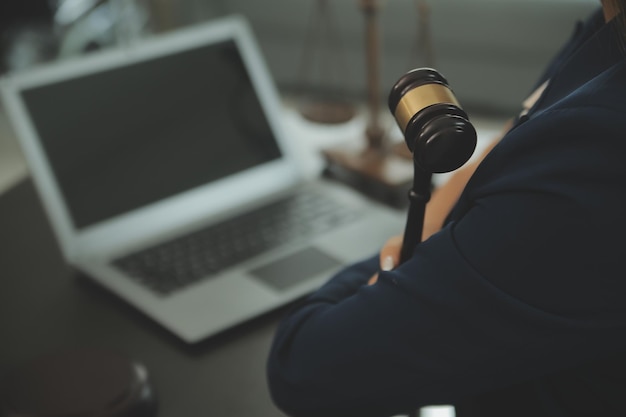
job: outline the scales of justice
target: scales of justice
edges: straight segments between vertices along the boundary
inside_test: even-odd
[[[380,85],[381,63],[380,45],[379,14],[382,4],[381,0],[357,0],[357,4],[364,17],[365,29],[365,62],[367,102],[366,126],[364,130],[360,148],[352,147],[332,147],[322,151],[326,162],[325,175],[344,183],[375,199],[395,207],[404,207],[407,202],[407,192],[413,179],[413,157],[404,142],[391,144],[388,129],[383,126],[382,113],[383,98]],[[315,122],[331,124],[345,122],[351,119],[356,113],[353,106],[343,99],[338,92],[325,90],[317,92],[304,100],[299,110],[305,118]],[[309,28],[308,41],[304,48],[303,63],[300,69],[301,76],[310,73],[312,65],[310,57],[310,47],[314,37],[324,30],[329,44],[327,48],[336,48],[341,46],[332,25],[328,0],[317,0],[315,14]],[[430,20],[430,7],[427,0],[415,0],[417,15],[416,24],[417,30],[413,54],[421,59],[421,66],[433,68],[434,64],[434,53],[432,42]],[[329,66],[334,63],[329,62],[328,51],[321,51],[326,53],[326,62],[318,62],[327,79],[332,76]],[[334,64],[338,66],[340,57],[336,57]]]

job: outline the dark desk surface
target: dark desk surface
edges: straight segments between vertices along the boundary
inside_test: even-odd
[[[0,197],[0,375],[16,365],[39,355],[66,348],[93,347],[116,350],[144,363],[151,374],[159,399],[159,417],[213,416],[228,417],[258,417],[283,415],[271,402],[265,380],[265,361],[275,326],[284,309],[271,313],[195,345],[186,345],[121,300],[77,273],[65,264],[31,182],[27,180],[18,184]]]

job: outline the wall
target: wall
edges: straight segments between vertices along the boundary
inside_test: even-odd
[[[548,59],[570,35],[576,21],[584,17],[599,4],[596,0],[431,0],[432,33],[436,54],[434,66],[446,76],[465,107],[504,113],[515,112]],[[304,48],[308,34],[322,43],[329,30],[314,32],[312,22],[318,3],[312,0],[222,0],[220,13],[240,13],[250,20],[275,78],[282,90],[289,91],[301,86],[304,81],[318,88],[322,84],[338,87],[350,94],[362,96],[365,90],[364,19],[356,1],[340,0],[327,2],[335,33],[330,42],[336,49],[330,55],[331,59],[319,59],[319,48]],[[417,12],[414,0],[381,1],[382,6],[379,14],[382,63],[382,93],[384,98],[398,77],[410,68],[424,65],[416,54]],[[302,76],[303,49],[308,51],[308,77]],[[319,67],[323,67],[330,73],[321,80]]]

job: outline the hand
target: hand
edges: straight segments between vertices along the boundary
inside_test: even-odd
[[[387,241],[383,247],[380,252],[379,258],[380,268],[383,271],[389,271],[395,268],[399,264],[400,258],[400,254],[403,240],[402,236],[398,235],[391,238]],[[368,285],[371,285],[377,282],[378,277],[378,273],[374,274],[368,282]]]

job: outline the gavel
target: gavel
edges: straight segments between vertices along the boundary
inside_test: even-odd
[[[423,230],[426,203],[430,200],[432,174],[452,172],[467,162],[475,150],[477,139],[476,131],[450,88],[446,79],[436,70],[429,68],[418,68],[408,72],[399,79],[392,88],[389,97],[389,108],[402,132],[406,143],[413,156],[414,168],[413,186],[409,193],[409,206],[400,258],[401,264],[411,257],[416,247],[420,242]]]

